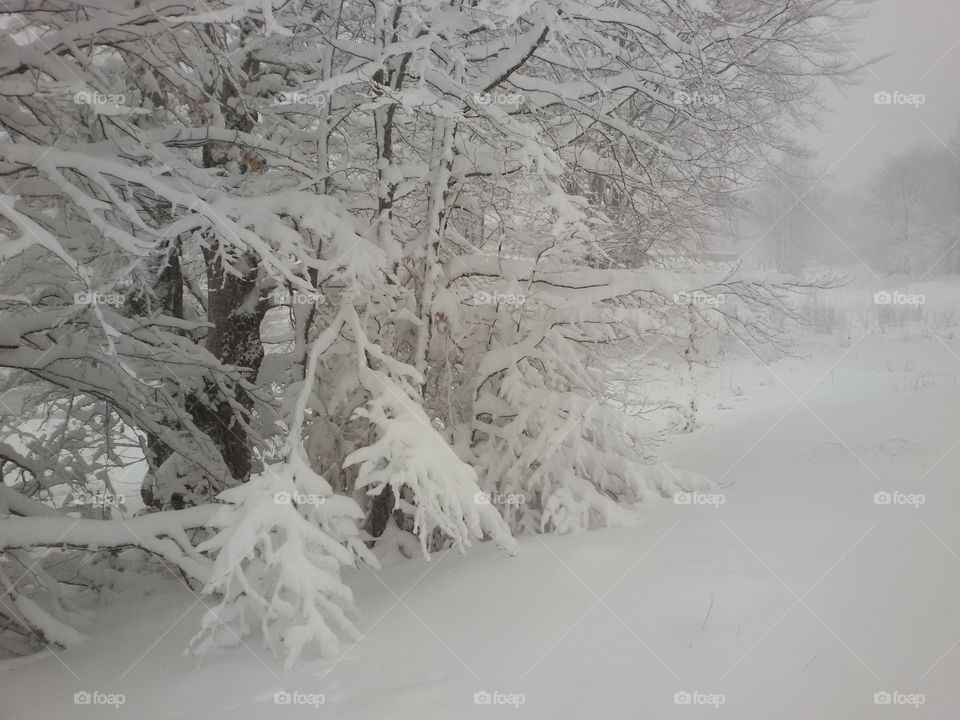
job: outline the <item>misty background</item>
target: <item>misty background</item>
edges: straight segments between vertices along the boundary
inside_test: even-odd
[[[879,0],[871,7],[871,13],[858,24],[858,38],[850,47],[850,54],[863,61],[889,55],[867,68],[862,83],[839,90],[830,88],[827,94],[829,112],[825,114],[820,128],[808,131],[805,138],[834,185],[842,190],[855,190],[865,182],[887,154],[905,151],[920,143],[943,147],[957,133],[960,97],[956,91],[957,76],[960,71],[960,7],[950,0],[921,0],[914,2],[899,0]],[[924,94],[926,102],[920,107],[904,106],[886,107],[873,105],[874,93],[885,90]]]
[[[799,133],[806,158],[789,154],[770,158],[771,167],[757,187],[736,196],[729,234],[717,244],[748,265],[792,273],[816,270],[834,270],[852,279],[903,276],[905,282],[960,272],[960,219],[956,200],[960,195],[960,99],[954,89],[960,62],[960,13],[954,3],[938,0],[915,3],[880,0],[868,6],[845,45],[850,58],[864,66],[854,83],[827,84],[821,109]]]

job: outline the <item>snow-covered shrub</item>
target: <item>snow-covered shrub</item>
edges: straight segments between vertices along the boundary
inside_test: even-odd
[[[656,457],[655,447],[664,431],[640,409],[630,409],[624,389],[613,382],[610,356],[593,348],[607,346],[612,338],[631,338],[638,347],[663,343],[677,351],[688,332],[689,314],[663,303],[669,289],[664,278],[652,281],[642,276],[603,271],[575,274],[546,267],[537,275],[543,284],[566,284],[565,292],[545,290],[530,282],[523,308],[510,310],[509,320],[483,336],[470,330],[475,317],[461,311],[459,323],[452,323],[452,346],[464,351],[436,374],[446,378],[444,370],[456,374],[459,388],[446,408],[457,451],[477,469],[483,487],[515,531],[563,532],[636,522],[636,506],[680,491],[703,487],[707,480],[669,467]],[[619,308],[606,303],[615,298]]]
[[[292,668],[305,648],[313,642],[321,654],[328,656],[338,653],[341,637],[355,639],[360,636],[354,624],[357,615],[351,591],[340,578],[340,569],[361,560],[375,567],[377,562],[358,538],[357,521],[364,515],[354,500],[333,494],[329,484],[306,464],[303,458],[294,456],[288,463],[268,465],[243,485],[224,491],[219,498],[226,504],[209,522],[218,532],[199,546],[199,551],[214,554],[216,559],[204,593],[219,596],[219,604],[205,612],[200,633],[193,640],[194,651],[204,653],[215,647],[238,645],[251,632],[259,632],[270,649],[285,659],[285,667]]]
[[[375,426],[378,436],[375,442],[351,453],[345,461],[346,465],[360,465],[356,488],[372,495],[381,493],[390,486],[396,499],[396,508],[412,517],[412,532],[419,537],[424,554],[429,555],[429,546],[437,530],[462,552],[472,539],[479,540],[488,537],[510,554],[516,552],[516,544],[498,510],[488,503],[478,484],[476,471],[455,454],[448,442],[431,424],[423,409],[404,387],[382,372],[367,369],[365,381],[371,389],[371,400],[356,412]]]

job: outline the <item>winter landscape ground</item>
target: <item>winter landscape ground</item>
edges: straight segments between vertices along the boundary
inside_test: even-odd
[[[960,617],[952,600],[960,593],[960,528],[955,519],[960,493],[956,480],[960,454],[960,328],[951,309],[960,306],[960,279],[948,278],[904,288],[929,298],[924,318],[892,322],[873,307],[874,281],[825,292],[817,303],[838,310],[834,326],[806,334],[794,357],[766,364],[743,353],[698,374],[701,421],[697,430],[671,440],[662,451],[673,464],[700,472],[717,484],[682,501],[651,503],[638,526],[558,537],[526,536],[513,559],[486,545],[462,558],[450,550],[430,559],[388,562],[380,573],[356,570],[345,577],[360,599],[362,639],[336,659],[307,661],[290,674],[257,643],[202,660],[181,658],[208,602],[174,579],[158,580],[154,592],[109,593],[81,647],[0,664],[0,690],[6,717],[255,718],[673,718],[950,717],[960,701]],[[115,708],[74,706],[74,692],[122,693],[125,703]],[[290,697],[291,706],[277,706],[276,693]]]

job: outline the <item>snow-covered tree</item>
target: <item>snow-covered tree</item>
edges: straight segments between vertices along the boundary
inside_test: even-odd
[[[750,179],[767,154],[790,146],[783,121],[804,118],[818,78],[847,79],[851,70],[840,36],[851,1],[662,3],[651,0],[440,3],[415,1],[184,4],[21,0],[10,9],[0,52],[0,363],[32,421],[5,416],[0,458],[3,522],[0,539],[8,561],[24,564],[31,549],[57,545],[83,552],[130,545],[161,558],[220,599],[195,641],[198,650],[229,643],[256,629],[291,663],[309,643],[329,652],[353,633],[351,595],[338,576],[341,566],[372,560],[364,543],[412,532],[425,553],[490,538],[512,553],[511,529],[564,531],[633,521],[635,505],[702,481],[657,461],[644,417],[625,411],[602,361],[615,344],[683,349],[693,326],[755,343],[772,341],[792,278],[672,276],[657,268],[658,255],[698,247],[730,190]],[[53,575],[43,576],[43,562],[18,582],[6,571],[0,614],[25,636],[65,644],[75,641]],[[65,494],[110,487],[117,471],[142,458],[149,466],[141,493],[148,513],[126,521],[69,518]],[[676,300],[693,292],[736,297],[731,303],[696,305]],[[612,247],[647,264],[641,272],[619,268]]]
[[[876,172],[868,188],[868,198],[864,212],[878,219],[875,236],[867,249],[877,268],[888,273],[907,273],[917,277],[934,272],[946,273],[958,267],[954,251],[958,239],[957,224],[959,220],[955,199],[960,188],[960,165],[950,150],[919,146],[908,153],[886,157]]]

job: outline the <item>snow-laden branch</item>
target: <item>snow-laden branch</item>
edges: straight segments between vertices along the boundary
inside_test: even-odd
[[[354,336],[359,376],[370,397],[365,407],[357,409],[356,415],[367,420],[377,429],[379,437],[375,442],[352,452],[344,461],[344,467],[359,465],[356,487],[365,489],[371,495],[380,494],[390,487],[400,509],[413,516],[415,533],[419,536],[424,556],[429,557],[429,546],[435,529],[450,538],[461,553],[475,539],[491,538],[507,554],[516,554],[518,548],[501,516],[480,489],[475,470],[460,459],[430,422],[408,381],[417,383],[420,377],[414,368],[392,360],[386,364],[387,372],[371,368],[367,356],[387,360],[380,349],[368,340],[355,313],[349,314]]]
[[[139,547],[172,563],[199,582],[208,582],[211,576],[212,563],[194,548],[187,531],[208,526],[218,508],[212,504],[182,510],[162,512],[125,520],[106,520],[76,519],[64,516],[8,518],[0,522],[0,550],[63,547],[92,550],[126,547]]]
[[[0,516],[11,514],[26,517],[55,517],[62,518],[62,514],[50,506],[36,501],[0,482]],[[16,463],[39,478],[43,476],[45,469],[31,460],[23,457],[7,445],[0,443],[0,460],[8,460]]]

